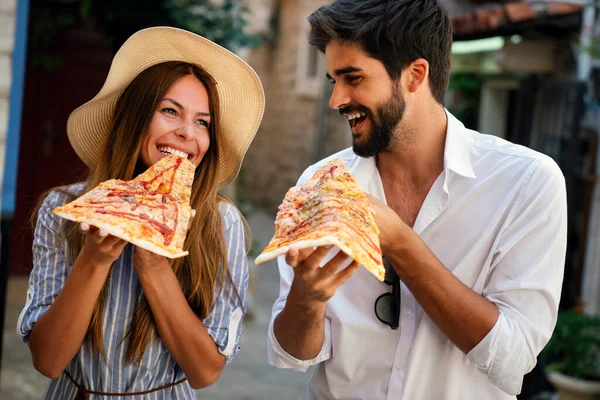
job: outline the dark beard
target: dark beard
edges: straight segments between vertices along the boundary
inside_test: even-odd
[[[394,85],[391,97],[383,104],[377,107],[376,112],[377,120],[371,111],[363,107],[360,108],[367,116],[371,122],[372,128],[368,134],[366,142],[362,143],[358,143],[355,137],[353,140],[353,150],[358,156],[365,157],[373,157],[388,150],[395,130],[402,118],[405,110],[405,102],[401,92],[398,86]]]

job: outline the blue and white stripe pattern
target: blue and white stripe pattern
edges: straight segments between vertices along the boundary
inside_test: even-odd
[[[115,263],[109,276],[103,323],[105,347],[107,358],[95,357],[87,340],[67,368],[77,382],[90,390],[116,393],[144,391],[162,386],[184,378],[184,374],[161,341],[157,340],[147,348],[140,365],[127,365],[124,360],[126,346],[121,342],[129,326],[136,300],[142,293],[136,272],[132,264],[133,246],[128,244],[120,257]],[[53,191],[45,200],[39,212],[33,245],[34,266],[30,276],[27,302],[18,321],[17,331],[26,342],[33,326],[43,313],[47,311],[58,295],[66,280],[71,268],[68,258],[69,250],[60,233],[61,219],[51,213],[52,209],[68,202],[67,195]],[[240,348],[241,322],[242,307],[228,278],[212,311],[202,322],[229,363]],[[220,207],[227,246],[229,267],[233,282],[241,298],[244,311],[246,307],[245,295],[248,282],[248,269],[245,248],[243,224],[236,208],[223,202]],[[195,392],[187,381],[169,389],[142,396],[131,396],[126,399],[196,399]],[[51,382],[43,399],[73,399],[77,389],[64,374]],[[81,185],[73,185],[69,191],[79,192]]]

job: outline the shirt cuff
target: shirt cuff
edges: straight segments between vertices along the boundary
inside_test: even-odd
[[[306,372],[309,367],[329,359],[331,355],[331,346],[330,323],[329,319],[325,318],[324,323],[324,339],[322,347],[319,353],[315,358],[308,360],[300,360],[287,353],[279,343],[274,333],[274,322],[279,313],[274,313],[271,319],[268,330],[268,338],[267,349],[268,363],[278,368],[283,368],[292,369],[301,372]]]
[[[488,380],[507,394],[516,395],[520,393],[523,379],[523,365],[522,352],[526,349],[517,349],[521,346],[519,342],[514,336],[512,342],[510,337],[506,338],[506,333],[510,336],[510,332],[519,332],[518,327],[510,327],[510,321],[500,312],[498,319],[490,332],[467,354],[467,358],[476,366],[478,370],[486,375]]]
[[[239,345],[242,327],[243,312],[241,307],[237,307],[230,315],[225,337],[220,343],[217,336],[211,329],[206,329],[217,345],[219,353],[225,356],[226,360],[226,365],[230,363],[241,348],[240,343]]]

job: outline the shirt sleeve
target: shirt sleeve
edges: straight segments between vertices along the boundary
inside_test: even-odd
[[[216,292],[217,298],[211,313],[202,321],[221,352],[226,358],[226,364],[230,363],[241,348],[240,343],[243,316],[247,308],[246,297],[246,292],[248,284],[248,266],[244,230],[244,226],[239,213],[235,207],[229,204],[223,203],[222,207],[228,264],[231,279],[226,279],[222,288]]]
[[[269,364],[279,368],[292,369],[297,371],[304,372],[311,366],[327,360],[331,357],[332,342],[331,339],[331,325],[330,320],[326,317],[324,321],[324,339],[322,347],[319,353],[315,358],[308,360],[301,360],[294,357],[285,351],[278,341],[274,333],[274,322],[276,318],[285,306],[294,274],[292,267],[285,262],[285,254],[277,258],[278,267],[280,275],[280,293],[278,298],[274,304],[267,334],[267,356]],[[299,186],[304,184],[322,164],[329,160],[326,159],[306,169],[300,177],[296,185]]]
[[[315,358],[308,360],[300,360],[287,353],[279,343],[275,335],[273,326],[275,319],[284,308],[293,277],[293,270],[285,261],[285,254],[277,258],[280,275],[280,295],[274,304],[271,318],[268,329],[267,344],[267,355],[269,364],[279,368],[293,369],[297,371],[304,372],[311,366],[327,360],[331,357],[331,327],[329,319],[326,317],[324,323],[324,339],[322,347],[319,353]]]
[[[66,203],[65,195],[53,191],[44,201],[38,212],[32,247],[33,263],[33,268],[30,274],[26,302],[17,322],[17,332],[26,343],[34,325],[39,319],[51,306],[62,289],[66,281],[70,265],[68,261],[68,246],[63,236],[59,234],[61,227],[61,222],[60,218],[51,213],[56,206]]]
[[[494,250],[490,274],[482,295],[499,309],[499,317],[493,329],[467,355],[468,359],[475,364],[480,371],[487,375],[489,381],[510,395],[520,394],[524,375],[533,369],[537,361],[537,356],[549,340],[556,323],[563,278],[566,249],[567,219],[566,191],[564,178],[558,166],[550,158],[543,159],[528,172],[530,176],[510,212],[508,222],[500,232]]]

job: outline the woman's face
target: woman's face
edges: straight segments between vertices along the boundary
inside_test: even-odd
[[[210,143],[209,127],[211,122],[208,93],[203,83],[191,74],[177,80],[168,90],[160,101],[148,127],[148,131],[142,144],[140,157],[145,166],[149,167],[161,159],[171,154],[175,154],[188,159],[198,166],[209,147]]]

